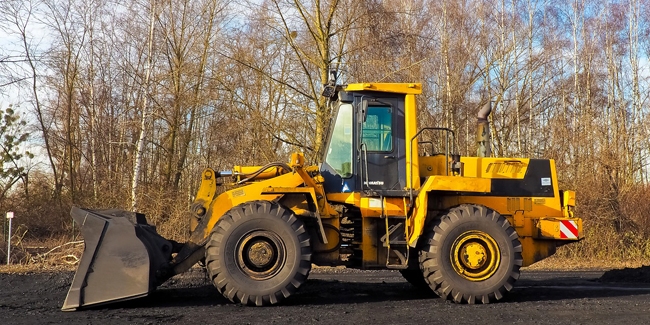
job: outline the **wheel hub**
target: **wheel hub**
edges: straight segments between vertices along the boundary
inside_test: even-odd
[[[472,230],[464,233],[457,237],[452,246],[451,255],[451,259],[452,265],[457,274],[466,279],[472,281],[482,281],[487,279],[495,273],[500,263],[500,252],[497,244],[493,237],[484,232],[476,230]]]
[[[485,265],[486,259],[486,250],[484,246],[478,243],[471,242],[462,246],[460,252],[461,263],[465,266],[471,269],[475,270],[480,268]]]
[[[282,268],[286,259],[286,250],[283,242],[278,235],[273,232],[262,230],[254,230],[243,236],[237,245],[237,263],[241,271],[251,278],[257,280],[266,280],[276,275]]]
[[[255,267],[259,268],[263,268],[268,266],[275,258],[275,253],[273,248],[271,244],[267,242],[263,241],[258,241],[249,246],[248,255],[250,261]]]

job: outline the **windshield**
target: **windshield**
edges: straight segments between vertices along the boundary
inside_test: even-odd
[[[353,139],[352,134],[352,114],[353,110],[351,104],[341,104],[339,108],[334,127],[330,138],[330,142],[325,160],[327,164],[336,170],[338,174],[345,178],[352,176],[352,143]]]

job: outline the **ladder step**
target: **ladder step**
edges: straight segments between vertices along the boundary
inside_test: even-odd
[[[389,242],[391,246],[396,245],[406,245],[408,244],[407,241],[401,240],[394,240]],[[383,247],[388,247],[388,246],[384,241],[383,243]]]
[[[405,249],[404,251],[393,249],[387,250],[387,254],[388,254],[386,262],[386,267],[390,269],[404,269],[408,267],[408,261],[409,247],[405,245]],[[394,257],[391,262],[391,258],[390,256],[392,252]]]
[[[407,218],[406,216],[400,215],[388,215],[383,217],[384,218],[393,219],[402,220],[406,220]]]

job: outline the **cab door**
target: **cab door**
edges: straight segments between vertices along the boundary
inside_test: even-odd
[[[405,187],[405,158],[404,151],[405,147],[404,130],[404,111],[403,102],[395,98],[378,98],[368,100],[363,106],[365,110],[361,115],[360,121],[359,160],[360,181],[364,190],[378,191],[389,196],[391,191],[403,191]]]

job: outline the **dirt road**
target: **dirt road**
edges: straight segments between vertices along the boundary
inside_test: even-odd
[[[308,282],[284,306],[260,308],[235,305],[222,298],[205,279],[200,269],[194,269],[189,274],[171,280],[149,297],[97,309],[74,312],[61,312],[60,309],[73,276],[72,272],[18,275],[0,274],[0,324],[274,324],[436,324],[650,324],[650,284],[647,278],[638,276],[638,270],[628,272],[610,271],[600,280],[604,272],[555,272],[523,271],[520,279],[506,301],[488,305],[456,305],[419,291],[403,280],[397,271],[380,271],[314,270]]]

